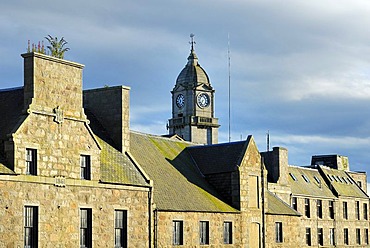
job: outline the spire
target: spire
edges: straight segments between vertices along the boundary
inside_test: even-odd
[[[191,41],[188,43],[191,44],[191,50],[190,54],[188,58],[188,64],[191,65],[197,65],[198,63],[198,59],[194,49],[194,46],[196,43],[194,39],[194,35],[195,36],[192,32],[190,35]]]

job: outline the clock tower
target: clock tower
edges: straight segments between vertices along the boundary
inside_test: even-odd
[[[171,92],[172,96],[172,118],[170,119],[168,124],[169,134],[177,134],[185,140],[201,144],[214,144],[218,143],[218,119],[214,117],[214,95],[215,91],[211,85],[209,78],[205,71],[198,62],[198,58],[195,52],[194,47],[195,43],[193,34],[191,34],[191,49],[187,64],[185,66],[177,78],[175,86]]]

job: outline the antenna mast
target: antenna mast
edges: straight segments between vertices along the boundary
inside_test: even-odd
[[[267,152],[271,151],[270,150],[270,138],[269,129],[267,132]]]
[[[228,126],[229,140],[229,144],[231,141],[231,71],[230,54],[230,38],[228,33]]]

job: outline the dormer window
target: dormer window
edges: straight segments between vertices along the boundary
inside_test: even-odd
[[[92,179],[91,178],[91,173],[90,156],[88,155],[81,155],[80,158],[80,173],[81,179],[88,180]]]
[[[26,151],[26,174],[29,175],[37,175],[37,150],[35,149],[31,149],[27,148]]]

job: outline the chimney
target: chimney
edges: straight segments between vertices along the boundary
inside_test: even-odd
[[[274,151],[262,152],[261,155],[264,159],[265,166],[268,171],[268,179],[273,183],[278,183],[284,185],[288,184],[287,173],[288,175],[288,151],[286,148],[280,147],[274,147],[273,150]]]
[[[20,55],[24,58],[24,110],[30,112],[38,112],[55,114],[58,111],[62,111],[64,116],[79,119],[86,119],[82,107],[82,72],[84,65],[64,60],[38,53],[33,52]]]
[[[108,133],[114,144],[112,144],[116,149],[122,152],[129,151],[130,140],[129,119],[129,94],[130,88],[125,86],[116,86],[112,87],[106,87],[98,89],[85,90],[83,95],[84,107],[87,111],[92,113],[98,120]]]

